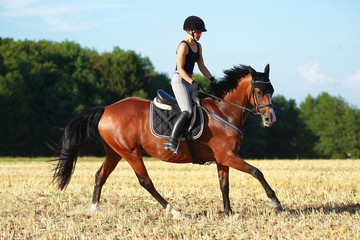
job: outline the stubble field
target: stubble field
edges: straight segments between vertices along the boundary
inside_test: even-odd
[[[157,161],[145,161],[148,171],[157,189],[172,205],[186,216],[176,221],[140,186],[134,173],[126,161],[121,161],[104,186],[100,205],[105,214],[93,213],[90,210],[95,173],[101,165],[102,158],[81,158],[78,162],[72,179],[67,189],[61,193],[51,184],[53,166],[42,159],[0,159],[0,239],[224,239],[360,239],[360,160],[283,160],[247,161],[260,169],[282,203],[284,211],[277,214],[269,206],[270,202],[259,182],[249,175],[230,169],[230,197],[233,214],[229,216],[222,214],[223,207],[221,194],[215,165],[205,166],[186,164],[173,164]]]

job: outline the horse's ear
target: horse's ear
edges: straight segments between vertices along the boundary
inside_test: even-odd
[[[249,74],[253,75],[253,74],[257,72],[250,66],[248,67],[249,69]]]
[[[269,75],[270,68],[269,64],[267,64],[264,70],[264,73],[268,75]]]

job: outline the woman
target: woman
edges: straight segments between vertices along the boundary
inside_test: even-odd
[[[198,42],[203,32],[207,31],[204,23],[202,19],[196,16],[189,16],[184,22],[183,28],[187,34],[187,38],[180,43],[177,49],[176,64],[176,70],[171,83],[174,94],[181,111],[179,115],[176,119],[169,140],[164,145],[165,150],[173,151],[177,150],[176,141],[184,126],[192,114],[192,101],[191,97],[192,93],[200,89],[201,88],[201,84],[193,80],[192,76],[195,63],[197,63],[198,67],[202,74],[210,80],[212,85],[216,81],[204,64],[204,61],[202,55],[202,47]]]

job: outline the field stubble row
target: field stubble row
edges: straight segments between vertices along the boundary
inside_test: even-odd
[[[106,214],[93,214],[90,209],[95,173],[101,165],[101,159],[81,158],[78,163],[70,184],[66,190],[61,192],[51,185],[53,164],[41,161],[0,161],[0,239],[223,239],[360,239],[360,160],[275,160],[247,161],[262,171],[265,177],[276,193],[284,208],[284,212],[276,213],[269,206],[270,201],[259,183],[252,176],[230,169],[230,199],[234,214],[226,217],[222,212],[222,199],[215,165],[201,166],[186,164],[173,164],[157,161],[145,161],[148,171],[158,191],[176,208],[182,211],[185,217],[179,220],[173,220],[151,196],[140,186],[134,173],[125,160],[121,161],[104,186],[100,205]]]

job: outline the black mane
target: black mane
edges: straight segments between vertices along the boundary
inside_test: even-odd
[[[225,77],[217,81],[211,88],[207,90],[208,93],[216,96],[220,98],[222,98],[229,92],[237,87],[239,79],[240,79],[249,74],[250,74],[250,66],[242,65],[238,65],[240,66],[235,66],[231,69],[227,70],[224,71]]]

